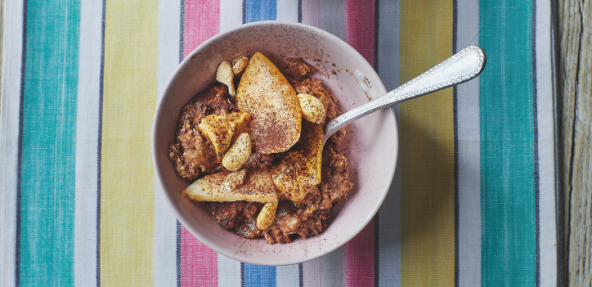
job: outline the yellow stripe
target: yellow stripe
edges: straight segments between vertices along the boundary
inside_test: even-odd
[[[403,286],[454,286],[455,255],[454,204],[454,146],[453,123],[453,92],[451,88],[401,104],[400,113],[401,222],[402,249],[401,258],[401,282]],[[452,52],[452,28],[453,4],[452,0],[439,1],[421,0],[402,0],[400,17],[400,80],[402,84],[450,56]]]
[[[156,103],[156,88],[158,0],[139,0],[133,1],[111,0],[106,2],[104,75],[103,96],[101,177],[101,200],[100,269],[102,285],[139,286],[153,285],[154,245],[154,172],[151,157],[151,129]]]

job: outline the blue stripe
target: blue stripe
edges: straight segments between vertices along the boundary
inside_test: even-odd
[[[20,182],[20,252],[19,280],[21,285],[30,286],[61,286],[74,285],[74,210],[75,180],[75,150],[77,103],[79,28],[80,20],[80,2],[73,0],[31,0],[26,5],[26,54],[23,95],[22,142],[21,146],[22,152]]]
[[[245,22],[248,23],[257,21],[272,20],[276,20],[277,15],[277,4],[275,0],[246,0],[245,3]]]
[[[276,20],[277,6],[276,1],[272,0],[247,0],[243,2],[244,4],[244,22],[247,23],[258,21],[271,20]],[[244,263],[243,266],[243,282],[245,287],[254,286],[276,286],[276,267],[261,266]]]
[[[265,266],[261,266],[250,264],[244,263],[244,287],[267,286],[276,286],[276,267]]]

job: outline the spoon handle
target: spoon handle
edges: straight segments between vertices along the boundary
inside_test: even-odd
[[[393,90],[381,97],[348,111],[327,124],[325,131],[325,141],[336,132],[351,122],[367,115],[375,111],[427,94],[471,80],[480,74],[485,66],[486,58],[484,51],[478,45],[471,45],[460,51],[431,69]]]

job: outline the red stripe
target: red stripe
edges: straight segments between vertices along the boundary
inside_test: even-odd
[[[368,225],[353,239],[346,244],[346,255],[345,270],[346,284],[348,287],[359,286],[375,286],[375,221],[373,218]],[[355,0],[347,0],[346,5],[346,11],[347,21],[346,32],[347,42],[365,57],[370,64],[374,66],[375,20],[375,1]]]
[[[181,229],[181,267],[181,286],[218,286],[217,254],[212,250],[196,239],[183,227]],[[185,0],[184,12],[183,55],[185,57],[195,49],[199,45],[219,32],[220,6],[219,0]]]
[[[345,267],[346,286],[350,287],[359,286],[374,286],[375,274],[375,221],[373,218],[368,225],[353,239],[346,244]]]
[[[346,34],[347,42],[365,57],[366,60],[372,65],[374,65],[374,54],[375,4],[374,0],[369,1],[361,0],[347,0],[346,5],[346,13],[347,19]]]

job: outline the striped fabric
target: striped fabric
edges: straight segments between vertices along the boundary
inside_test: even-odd
[[[5,17],[0,125],[0,286],[399,286],[551,286],[559,283],[556,214],[556,187],[551,0],[515,1],[429,0],[299,0],[14,0],[5,2]],[[353,240],[326,256],[298,265],[266,267],[242,263],[218,254],[201,243],[179,224],[165,202],[152,166],[150,136],[154,112],[166,84],[179,62],[206,39],[245,23],[267,20],[300,22],[321,28],[348,42],[373,65],[390,91],[470,44],[482,45],[488,56],[486,69],[479,79],[395,106],[400,132],[400,159],[390,192],[374,220]]]

